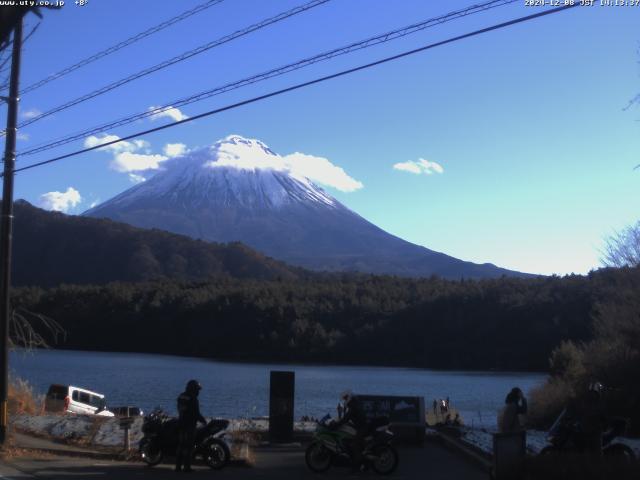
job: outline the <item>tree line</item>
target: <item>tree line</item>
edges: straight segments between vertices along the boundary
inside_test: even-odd
[[[266,280],[224,278],[207,281],[156,281],[132,283],[116,282],[103,285],[62,285],[53,288],[25,287],[14,291],[13,303],[16,308],[45,315],[59,322],[66,332],[66,340],[57,344],[58,348],[166,353],[242,361],[320,362],[389,365],[452,369],[548,370],[550,354],[563,342],[590,342],[600,327],[592,322],[621,283],[640,282],[638,269],[604,269],[585,276],[492,279],[451,281],[438,278],[419,279],[351,274],[326,274],[309,278]]]

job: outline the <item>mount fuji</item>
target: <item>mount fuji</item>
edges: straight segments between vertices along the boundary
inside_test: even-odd
[[[166,162],[165,167],[146,181],[138,184],[109,200],[85,212],[84,216],[108,218],[144,228],[156,228],[208,241],[225,242],[239,241],[265,254],[292,264],[315,270],[338,271],[353,271],[416,277],[436,275],[449,279],[498,277],[504,275],[526,275],[500,268],[492,264],[477,264],[461,260],[411,243],[386,232],[349,209],[294,168],[282,157],[271,150],[262,142],[232,135],[207,148],[190,152]]]

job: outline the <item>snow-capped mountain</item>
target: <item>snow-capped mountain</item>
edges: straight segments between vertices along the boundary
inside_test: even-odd
[[[84,213],[88,216],[108,218],[141,227],[162,229],[200,239],[221,242],[240,241],[270,256],[297,265],[317,270],[370,272],[415,276],[441,275],[448,278],[473,277],[477,278],[519,274],[488,264],[481,265],[463,261],[405,241],[384,231],[353,212],[303,175],[283,157],[273,152],[262,142],[233,135],[215,143],[212,147],[188,153],[181,157],[167,162],[166,167],[148,180],[129,189],[108,201]]]

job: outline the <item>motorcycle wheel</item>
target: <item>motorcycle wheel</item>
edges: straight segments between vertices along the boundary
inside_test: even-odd
[[[603,449],[603,455],[610,459],[616,459],[622,462],[627,464],[631,464],[635,459],[635,454],[632,449],[628,446],[624,444],[619,443],[615,443],[610,445]]]
[[[204,449],[203,457],[206,464],[212,469],[217,470],[224,468],[230,460],[230,452],[226,443],[218,439],[212,439],[204,445]]]
[[[154,466],[160,463],[163,458],[163,454],[161,449],[154,444],[156,443],[149,439],[143,439],[140,444],[140,448],[139,448],[142,459],[148,466]]]
[[[332,454],[322,443],[314,442],[305,450],[305,463],[310,470],[314,472],[319,473],[327,471],[331,467]]]
[[[388,475],[394,472],[398,465],[399,461],[399,457],[397,452],[393,446],[389,445],[381,445],[374,448],[372,452],[375,458],[372,460],[371,465],[374,471],[379,474]]]

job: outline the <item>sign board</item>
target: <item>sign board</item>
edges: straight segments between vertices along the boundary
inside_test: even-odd
[[[271,371],[270,376],[269,426],[269,435],[272,442],[291,442],[293,435],[294,400],[295,382],[295,373],[291,371]]]
[[[368,419],[385,416],[389,418],[391,430],[402,439],[416,441],[421,441],[424,439],[425,427],[425,416],[424,397],[406,396],[364,395],[357,395],[364,412]]]

